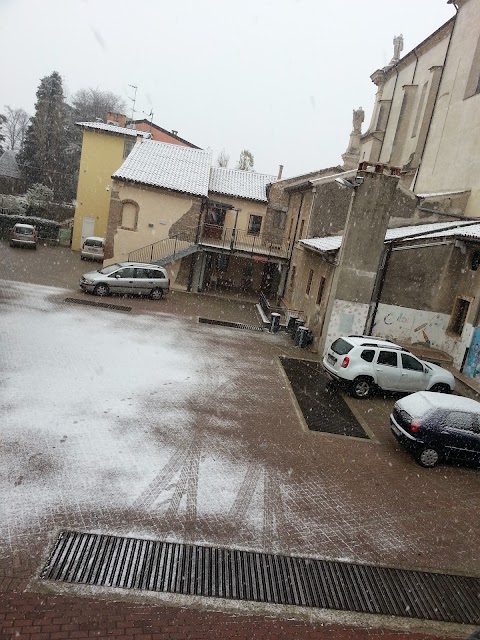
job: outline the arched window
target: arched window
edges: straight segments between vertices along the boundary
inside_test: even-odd
[[[138,216],[139,207],[137,203],[129,200],[125,200],[122,204],[122,216],[121,227],[124,229],[135,231],[137,230]]]

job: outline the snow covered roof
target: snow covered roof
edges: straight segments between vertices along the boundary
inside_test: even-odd
[[[208,151],[150,140],[145,140],[140,144],[136,144],[120,168],[113,174],[112,178],[169,189],[194,195],[208,196],[211,155]]]
[[[11,150],[7,150],[0,156],[0,176],[18,179],[22,177],[20,170],[16,161],[16,155],[15,151]]]
[[[461,190],[449,191],[429,193],[422,193],[416,194],[417,197],[422,199],[442,197],[457,195],[464,194],[464,193],[468,193],[471,191],[468,189],[466,190]]]
[[[401,240],[414,237],[418,238],[423,237],[444,236],[445,234],[462,236],[468,232],[470,227],[473,232],[473,227],[477,228],[476,233],[480,233],[480,224],[476,224],[471,221],[456,222],[433,223],[403,227],[392,229],[388,229],[385,236],[385,241]],[[299,244],[319,252],[326,252],[337,251],[341,246],[343,235],[334,236],[301,240]]]
[[[209,192],[258,201],[267,202],[266,186],[277,179],[274,176],[248,171],[211,167],[211,152],[152,140],[143,140],[140,144],[136,144],[120,168],[113,174],[113,178],[177,191],[202,196],[208,196]]]
[[[142,136],[144,138],[151,138],[151,133],[137,130],[99,122],[77,122],[76,125],[86,129],[88,129],[114,133],[118,135],[122,135],[129,136],[135,138],[138,136]]]
[[[311,180],[311,184],[315,186],[335,181],[338,178],[342,178],[347,179],[350,177],[354,177],[357,173],[357,169],[337,173],[319,177]]]
[[[267,202],[266,187],[267,185],[276,181],[276,177],[271,175],[261,174],[251,171],[243,171],[225,168],[213,167],[210,170],[210,179],[209,190],[215,193],[264,202]]]
[[[480,222],[476,223],[470,220],[469,223],[465,223],[459,228],[452,228],[441,231],[441,230],[434,233],[430,233],[420,236],[423,238],[448,237],[453,237],[467,239],[473,239],[475,240],[480,239]]]

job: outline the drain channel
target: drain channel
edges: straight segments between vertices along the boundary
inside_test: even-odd
[[[207,547],[193,545],[75,532],[62,532],[42,573],[43,579],[82,584],[202,596],[388,615],[476,625],[480,624],[480,578],[386,568],[373,566]]]
[[[218,320],[211,319],[199,317],[197,322],[208,324],[240,329],[258,331],[263,331],[263,327],[259,326],[233,322]]]
[[[105,309],[120,311],[125,312],[130,312],[132,309],[132,307],[123,305],[119,305],[107,303],[88,300],[84,300],[75,298],[65,298],[64,302],[75,304],[88,306],[99,307]]]

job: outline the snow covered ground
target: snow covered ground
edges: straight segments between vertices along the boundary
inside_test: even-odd
[[[209,326],[161,312],[162,307],[152,306],[151,312],[129,314],[63,303],[70,290],[0,281],[0,327],[2,368],[0,446],[0,560],[10,565],[41,562],[59,531],[66,528],[319,556],[435,567],[452,566],[468,571],[480,536],[468,523],[468,513],[479,506],[475,472],[444,469],[434,473],[419,469],[386,438],[386,445],[304,431],[277,357],[286,347],[281,337]],[[448,524],[435,503],[427,501],[420,512],[406,489],[414,483],[457,518]],[[388,401],[359,406],[367,418],[374,405],[388,415]],[[427,517],[429,531],[419,537]]]

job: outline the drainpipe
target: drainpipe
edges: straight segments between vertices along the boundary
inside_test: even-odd
[[[385,281],[393,246],[391,241],[383,250],[379,269],[377,272],[372,294],[372,299],[368,315],[365,326],[365,335],[372,335],[374,325]]]
[[[434,106],[432,110],[423,147],[422,158],[421,158],[411,187],[411,191],[414,192],[415,188],[422,166],[423,160],[423,156],[427,147],[430,132],[433,119],[437,105],[437,100],[439,95],[442,82],[446,65],[447,65],[448,56],[456,25],[459,10],[456,2],[451,1],[456,11],[455,20],[452,29],[447,47],[440,77],[434,102]]]
[[[287,272],[281,296],[282,298],[284,297],[290,271],[291,267],[291,260],[293,255],[293,251],[300,218],[301,211],[303,204],[304,195],[302,191],[301,198],[294,233],[291,246],[291,250],[289,252],[289,258]],[[289,194],[289,204],[291,197]]]
[[[474,221],[478,221],[478,218],[470,217],[465,216],[461,214],[456,214],[432,209],[417,205],[416,209],[423,212],[456,218],[460,220]]]
[[[235,209],[236,214],[235,219],[234,226],[231,238],[230,246],[230,250],[233,250],[236,236],[236,232],[238,219],[238,216],[240,209],[238,208]]]

